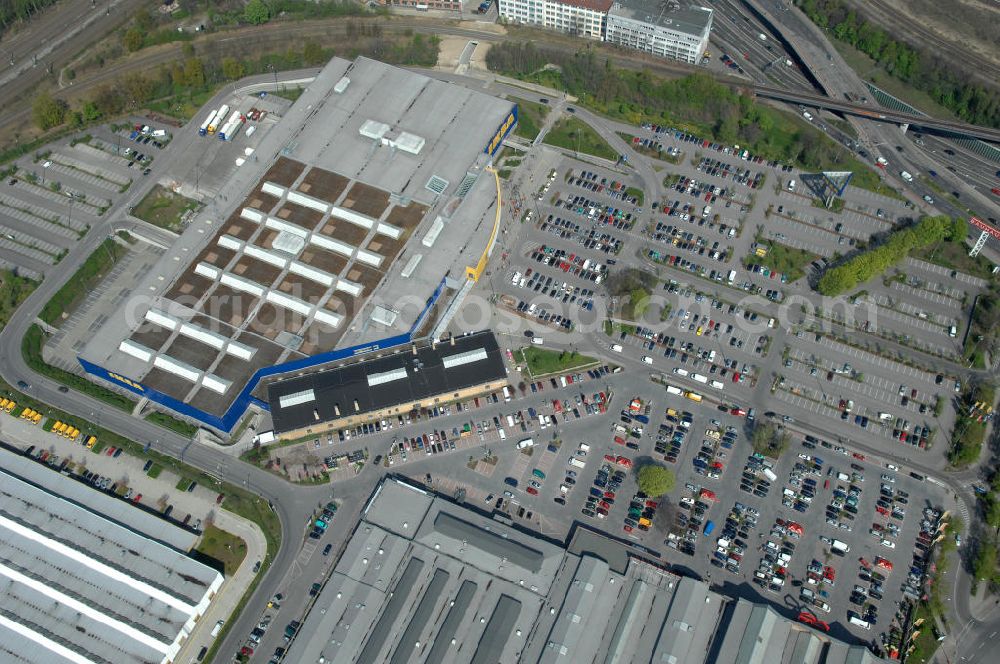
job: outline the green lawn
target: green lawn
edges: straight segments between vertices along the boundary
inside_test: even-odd
[[[247,548],[243,539],[220,529],[213,525],[209,525],[205,529],[201,540],[196,549],[199,553],[223,563],[225,575],[228,577],[235,573],[246,556]]]
[[[95,288],[116,261],[127,252],[127,248],[108,238],[91,255],[80,268],[49,301],[38,316],[46,323],[57,326],[61,319],[70,315],[80,301]]]
[[[925,93],[910,86],[889,74],[884,68],[868,56],[850,45],[831,36],[829,40],[852,69],[863,79],[869,81],[884,91],[924,112],[937,118],[954,120],[958,119],[953,112],[942,106]],[[869,96],[870,100],[877,105],[873,97]]]
[[[581,355],[575,352],[546,350],[533,346],[529,346],[521,349],[519,353],[532,375],[537,376],[566,371],[594,364],[598,361],[594,358]]]
[[[31,293],[38,284],[34,281],[18,276],[9,270],[1,270],[0,275],[0,329],[6,324],[15,310]]]
[[[744,267],[754,263],[765,266],[786,275],[788,283],[794,282],[804,276],[804,267],[819,257],[807,251],[791,247],[775,242],[771,242],[768,247],[768,252],[765,256],[761,257],[754,253],[750,253],[743,258]]]
[[[630,187],[626,189],[625,195],[636,198],[640,207],[644,205],[644,193],[641,189],[634,187]]]
[[[173,431],[185,437],[192,438],[199,428],[185,421],[180,420],[172,416],[157,411],[153,411],[144,418],[157,425]]]
[[[181,218],[186,212],[200,208],[200,203],[170,191],[157,184],[132,211],[132,215],[159,227],[174,231],[179,231]]]
[[[969,257],[967,246],[963,243],[944,241],[934,245],[914,251],[911,255],[915,258],[920,259],[951,269],[989,280],[993,279],[992,270],[994,265],[983,256]]]
[[[518,124],[514,131],[515,135],[522,137],[530,141],[535,139],[541,128],[550,110],[549,106],[541,103],[524,100],[512,96],[509,100],[518,104]]]
[[[282,86],[277,90],[269,93],[295,102],[304,92],[304,88],[300,87],[290,88]]]
[[[619,156],[595,130],[582,121],[574,117],[565,117],[558,120],[544,138],[544,143],[574,151],[588,154],[616,162]]]
[[[154,465],[150,467],[149,471],[147,471],[147,475],[152,479],[158,478],[163,471],[163,466],[154,463]]]

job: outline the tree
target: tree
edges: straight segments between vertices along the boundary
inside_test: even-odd
[[[985,519],[987,524],[994,529],[995,534],[1000,532],[1000,502],[992,493],[985,508]]]
[[[243,64],[234,58],[224,58],[222,61],[222,70],[224,78],[231,80],[236,80],[241,78],[244,76],[245,70]]]
[[[142,32],[137,27],[132,27],[126,31],[123,37],[123,45],[128,52],[135,52],[142,48],[144,40]]]
[[[43,130],[48,130],[63,123],[68,107],[64,101],[54,99],[48,92],[43,92],[36,97],[33,104],[32,111],[33,120],[36,126]]]
[[[790,443],[790,436],[787,431],[781,429],[771,422],[761,424],[757,424],[754,428],[751,440],[754,451],[773,458],[778,458],[788,447]]]
[[[972,565],[975,578],[980,580],[991,581],[996,577],[996,570],[998,558],[998,551],[995,543],[985,539],[980,542]]]
[[[306,42],[303,49],[303,63],[307,65],[312,65],[319,64],[325,61],[327,58],[323,48],[316,42],[311,40]]]
[[[244,18],[247,22],[257,26],[265,23],[270,19],[270,8],[261,0],[250,0],[245,7]]]
[[[673,490],[676,480],[674,473],[662,465],[650,463],[639,468],[637,481],[639,489],[650,497],[659,497]]]
[[[184,70],[184,78],[187,85],[192,88],[201,88],[205,83],[205,75],[203,63],[199,58],[189,58],[185,61]]]
[[[93,101],[85,101],[82,107],[82,112],[84,119],[88,122],[96,120],[101,116],[100,111]]]

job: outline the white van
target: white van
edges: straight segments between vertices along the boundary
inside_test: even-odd
[[[506,416],[506,420],[507,422],[509,427],[513,428],[515,425],[515,421],[513,415],[508,415]]]
[[[868,630],[872,629],[870,623],[864,620],[859,616],[853,613],[849,617],[849,622],[854,625],[858,626],[864,629]]]
[[[502,389],[502,390],[504,397],[505,402],[507,402],[511,401],[511,391],[509,387],[505,385]]]
[[[953,338],[957,336],[957,327],[953,325],[949,327],[949,331],[948,332],[949,336]]]
[[[653,364],[653,360],[651,357],[647,356],[642,356],[642,361],[647,364],[651,365]]]
[[[589,452],[591,448],[589,444],[585,443],[580,443],[579,446],[579,450],[586,452]]]
[[[500,440],[506,440],[506,435],[505,431],[502,427],[497,429],[497,430]]]
[[[622,352],[623,348],[620,344],[613,344],[609,347],[611,351],[612,351],[620,353]]]
[[[218,620],[211,632],[211,635],[214,639],[220,632],[222,627],[224,626],[225,622],[224,620]]]
[[[523,449],[535,446],[532,438],[527,438],[520,441],[516,444],[516,449]]]
[[[900,176],[904,181],[911,182],[913,181],[913,175],[908,172],[904,170],[900,172]]]
[[[533,337],[532,339],[532,343],[536,345],[542,345],[543,343],[543,338],[539,337]]]
[[[792,192],[796,191],[795,190],[796,183],[794,179],[790,180],[787,186],[788,191]]]

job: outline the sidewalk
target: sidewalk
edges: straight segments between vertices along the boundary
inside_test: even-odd
[[[246,591],[256,576],[254,567],[258,561],[263,561],[267,552],[266,538],[260,528],[253,522],[222,509],[217,511],[214,525],[223,530],[242,538],[247,546],[247,553],[240,566],[232,577],[227,577],[207,610],[176,657],[176,662],[194,662],[198,653],[203,646],[211,646],[218,637],[212,637],[211,632],[219,620],[229,621],[234,612],[239,606]],[[219,654],[218,661],[224,661],[225,657]]]

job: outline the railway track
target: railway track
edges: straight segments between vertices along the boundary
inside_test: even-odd
[[[875,24],[881,26],[892,26],[885,29],[891,37],[896,37],[917,49],[926,52],[933,51],[943,59],[950,61],[957,70],[967,72],[975,79],[995,88],[1000,80],[1000,67],[983,59],[981,55],[963,47],[962,42],[948,41],[883,0],[848,0],[848,4]],[[975,63],[970,68],[969,63]]]

